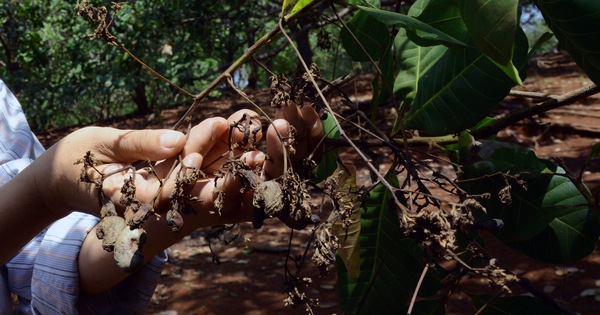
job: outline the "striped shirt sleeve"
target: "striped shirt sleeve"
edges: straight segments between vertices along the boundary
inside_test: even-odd
[[[0,185],[4,184],[32,162],[37,157],[45,150],[31,131],[24,115],[20,104],[13,94],[0,79]]]
[[[9,292],[17,295],[19,299],[19,311],[26,314],[143,314],[149,302],[157,283],[166,258],[165,252],[153,258],[137,272],[106,292],[92,296],[79,295],[79,280],[77,258],[81,246],[87,234],[99,220],[96,216],[75,212],[53,223],[32,240],[14,257],[5,265],[0,268],[0,314],[12,314]],[[44,150],[30,129],[18,101],[0,79],[0,186],[6,183],[39,156]]]

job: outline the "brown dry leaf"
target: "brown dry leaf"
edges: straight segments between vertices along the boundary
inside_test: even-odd
[[[332,224],[332,234],[338,237],[340,245],[338,252],[349,274],[353,277],[358,277],[360,270],[359,237],[360,233],[360,213],[357,202],[356,171],[356,167],[347,165],[343,167],[339,166],[334,174],[340,174],[337,187],[338,191],[347,193],[341,200],[353,205],[353,209],[350,217],[351,223],[346,230],[344,227],[343,222],[339,217],[337,211],[333,211],[328,219]]]

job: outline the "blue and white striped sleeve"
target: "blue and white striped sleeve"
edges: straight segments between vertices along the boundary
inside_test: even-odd
[[[77,258],[81,246],[87,234],[99,220],[96,216],[75,212],[53,223],[32,240],[14,257],[5,265],[0,267],[0,314],[10,314],[12,306],[9,292],[19,296],[19,311],[25,314],[112,314],[116,313],[137,314],[144,313],[158,281],[163,266],[166,260],[165,252],[153,258],[137,272],[106,292],[92,296],[79,295],[79,280]],[[0,79],[0,187],[26,167],[43,152],[43,148],[31,131],[28,125],[19,102]]]

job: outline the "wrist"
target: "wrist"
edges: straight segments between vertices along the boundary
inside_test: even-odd
[[[48,163],[47,154],[44,153],[25,170],[31,172],[31,196],[36,196],[39,200],[39,206],[43,211],[43,215],[54,219],[58,219],[66,216],[69,212],[67,209],[57,206],[65,203],[59,201],[62,195],[59,188],[61,184],[54,180],[53,181],[55,171],[47,165]]]
[[[33,179],[32,189],[34,190],[34,195],[39,196],[40,204],[44,209],[46,214],[56,219],[64,217],[74,211],[89,212],[90,205],[92,205],[93,185],[86,183],[80,181],[78,174],[80,174],[81,165],[74,165],[78,157],[64,154],[59,154],[62,147],[66,145],[63,140],[50,148],[45,152],[35,161],[30,166]]]

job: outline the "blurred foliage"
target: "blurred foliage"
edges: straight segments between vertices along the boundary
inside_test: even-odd
[[[529,47],[533,47],[536,42],[546,33],[551,32],[540,11],[531,0],[520,0],[520,23],[528,39]],[[538,55],[557,51],[558,40],[554,37],[542,43],[533,53],[534,55]]]
[[[87,38],[95,27],[76,15],[75,2],[65,0],[36,1],[7,0],[0,4],[0,76],[18,96],[34,130],[92,122],[133,113],[147,113],[190,101],[170,86],[154,76],[122,51],[101,41]],[[281,8],[279,2],[266,0],[213,2],[203,1],[152,1],[136,0],[126,3],[116,17],[111,30],[122,44],[143,61],[163,75],[188,91],[195,94],[277,23]],[[332,66],[322,69],[324,76],[333,75],[343,65],[331,61],[335,56],[335,42],[329,52],[316,47],[322,37],[332,33],[333,26],[319,27],[320,18],[310,18],[289,26],[305,34],[311,60]],[[259,52],[259,57],[273,72],[290,74],[296,71],[296,57],[281,39]],[[254,64],[247,64],[234,76],[239,87],[259,88],[268,86],[268,74]],[[111,7],[110,1],[92,1],[91,5]]]

